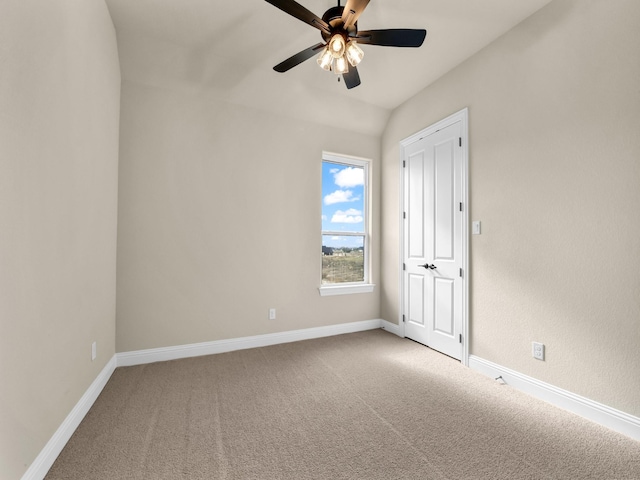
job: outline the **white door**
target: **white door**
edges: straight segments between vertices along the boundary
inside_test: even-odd
[[[403,148],[404,184],[404,242],[403,279],[405,336],[424,344],[458,360],[462,359],[463,295],[463,241],[465,216],[463,212],[465,166],[462,145],[462,121],[457,121],[407,145]]]

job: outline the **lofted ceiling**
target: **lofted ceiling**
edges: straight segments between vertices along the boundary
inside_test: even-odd
[[[393,109],[551,1],[549,0],[371,0],[358,22],[359,30],[394,28],[425,28],[428,34],[421,48],[398,48],[362,45],[365,56],[358,69],[363,84],[350,90],[332,73],[321,70],[312,58],[285,73],[276,73],[272,67],[294,54],[321,41],[320,32],[262,0],[106,0],[116,29],[123,81],[163,88],[186,90],[231,103],[325,124],[335,124],[335,118],[346,119],[351,130],[377,135],[381,133]],[[338,4],[334,0],[297,0],[305,7],[320,17],[329,8]]]

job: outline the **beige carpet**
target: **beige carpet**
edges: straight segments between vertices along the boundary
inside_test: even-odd
[[[117,369],[103,392],[47,475],[47,480],[134,479],[594,479],[640,479],[640,443],[534,399],[479,374],[423,346],[377,329],[373,331],[183,360]]]

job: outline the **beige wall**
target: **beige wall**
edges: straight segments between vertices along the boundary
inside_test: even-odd
[[[383,269],[382,317],[396,323],[399,305],[398,291],[399,217],[398,141],[468,105],[470,127],[470,195],[472,220],[482,220],[482,236],[471,236],[471,298],[470,303],[471,353],[480,357],[637,416],[640,411],[640,217],[640,2],[619,0],[609,1],[555,1],[394,111],[383,137],[382,193]],[[531,358],[531,341],[545,342],[547,359],[544,363]]]
[[[201,93],[159,89],[123,82],[120,159],[117,289],[117,351],[121,352],[256,335],[379,318],[379,285],[373,294],[320,297],[317,288],[321,279],[320,234],[321,196],[321,150],[372,158],[373,196],[379,200],[379,138],[351,133],[342,128],[330,128],[230,104]],[[374,282],[378,283],[379,233],[378,204],[373,205],[374,226],[373,259]],[[277,308],[277,320],[268,320],[268,308]]]
[[[120,77],[114,28],[103,0],[3,0],[0,9],[0,442],[0,478],[19,479],[115,352],[115,284],[118,127]],[[97,341],[98,357],[91,362],[91,342]]]

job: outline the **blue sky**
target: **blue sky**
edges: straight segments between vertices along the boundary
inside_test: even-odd
[[[343,231],[364,233],[364,172],[363,168],[327,162],[323,162],[322,171],[322,230],[338,232]],[[345,246],[354,247],[362,246],[362,237],[330,237],[324,236],[323,245],[335,247]]]

